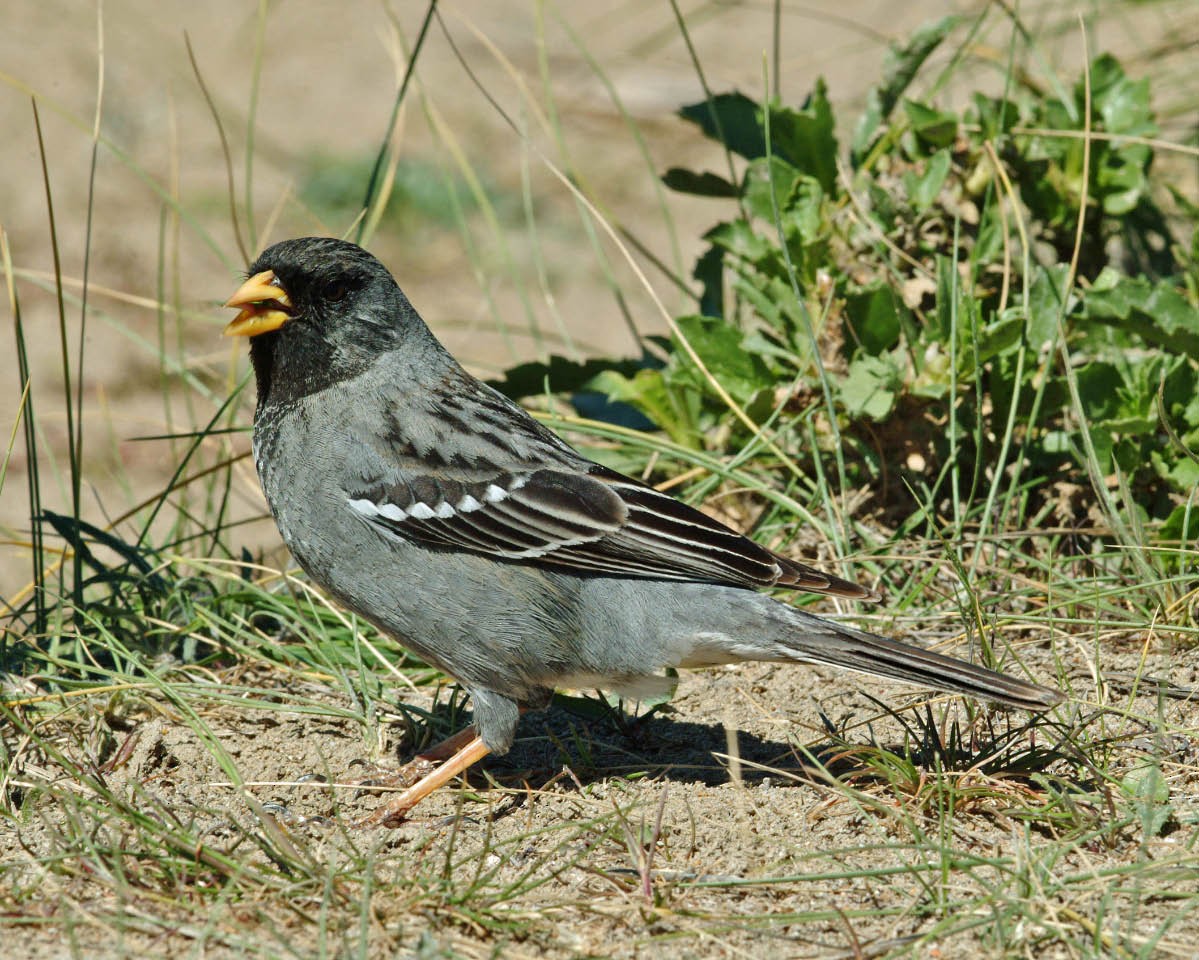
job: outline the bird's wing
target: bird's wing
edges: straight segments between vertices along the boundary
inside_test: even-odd
[[[367,522],[395,536],[435,547],[463,549],[550,567],[618,575],[705,581],[753,587],[780,586],[857,598],[872,596],[859,586],[779,556],[675,498],[601,466],[589,463],[584,469],[558,467],[469,479],[450,479],[407,473],[401,481],[368,483],[347,492],[348,506]]]

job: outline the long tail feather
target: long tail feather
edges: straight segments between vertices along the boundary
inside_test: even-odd
[[[797,660],[826,664],[942,690],[999,702],[1032,711],[1043,711],[1063,701],[1066,697],[1061,692],[908,644],[793,611],[814,629],[783,640],[780,645]]]

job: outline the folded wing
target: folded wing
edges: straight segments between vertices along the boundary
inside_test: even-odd
[[[750,587],[780,586],[861,599],[872,595],[860,586],[779,556],[715,520],[668,495],[596,464],[588,470],[543,469],[525,473],[506,473],[471,481],[418,476],[391,483],[374,483],[348,493],[348,507],[367,522],[393,535],[430,546],[477,551],[510,560],[581,571],[652,578],[715,582]]]

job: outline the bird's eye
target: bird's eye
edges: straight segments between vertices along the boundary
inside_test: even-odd
[[[335,280],[327,283],[324,293],[326,300],[334,303],[342,301],[346,298],[348,291],[346,284],[340,280]]]

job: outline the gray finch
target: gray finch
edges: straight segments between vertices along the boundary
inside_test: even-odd
[[[1039,711],[1062,700],[1057,691],[807,614],[754,590],[780,586],[853,598],[869,597],[865,589],[772,552],[678,500],[590,461],[504,396],[468,374],[438,342],[381,263],[354,243],[308,237],[275,244],[250,266],[250,278],[228,304],[243,308],[226,333],[248,336],[259,397],[254,422],[254,455],[263,490],[287,547],[310,578],[343,604],[461,683],[473,701],[475,729],[488,749],[503,754],[512,744],[521,708],[544,708],[554,688],[599,688],[638,697],[663,688],[665,667],[701,667],[751,660],[827,664]]]

